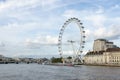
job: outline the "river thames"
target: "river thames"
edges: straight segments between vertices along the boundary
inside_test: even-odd
[[[112,67],[96,66],[86,66],[82,65],[78,67],[61,66],[53,66],[47,65],[31,64],[0,64],[0,80],[120,80],[120,67]]]

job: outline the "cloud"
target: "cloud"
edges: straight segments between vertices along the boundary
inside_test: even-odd
[[[91,22],[92,26],[97,27],[103,27],[104,25],[104,23],[106,19],[106,16],[102,13],[104,13],[104,9],[100,7],[96,10],[79,10],[81,11],[77,10],[68,10],[64,12],[63,16],[68,18],[72,17],[76,17],[80,18],[80,19],[85,21],[89,21],[90,24]],[[89,13],[89,14],[88,15],[88,13]]]
[[[64,16],[68,18],[71,17],[75,16],[76,17],[80,18],[83,22],[84,25],[85,23],[85,28],[87,27],[86,31],[87,41],[92,39],[101,38],[114,39],[112,38],[117,39],[119,38],[119,33],[120,35],[119,31],[116,30],[119,30],[119,25],[118,27],[119,23],[119,17],[110,17],[108,13],[108,16],[106,12],[108,11],[105,12],[103,7],[99,6],[98,5],[98,9],[94,10],[79,10],[81,11],[77,10],[73,10],[69,9],[71,10],[66,10],[63,15]],[[118,8],[118,4],[116,7]],[[112,11],[111,12],[112,14]]]
[[[119,29],[120,26],[111,26],[109,29],[104,27],[105,28],[100,28],[94,32],[96,33],[93,35],[97,38],[101,38],[112,39],[112,40],[115,39],[120,39],[120,31],[119,33],[120,27]]]
[[[113,6],[109,9],[111,10],[118,9],[120,8],[120,5],[117,4]]]
[[[21,38],[23,34],[24,34],[25,37],[25,34],[30,33],[28,32],[38,27],[34,27],[38,25],[38,24],[33,22],[33,23],[17,24],[19,23],[11,23],[0,27],[0,32],[1,34],[0,35],[1,41],[5,41],[18,42],[22,39],[19,38]],[[21,34],[21,37],[20,36]],[[28,35],[26,35],[26,36],[27,36]],[[8,40],[9,39],[11,40]]]
[[[32,8],[39,6],[43,7],[46,6],[55,4],[57,1],[60,1],[58,0],[48,0],[50,1],[44,0],[29,0],[31,1],[26,0],[22,0],[18,1],[14,0],[6,0],[5,2],[1,3],[0,8],[2,9],[6,9],[4,10],[9,9],[15,9],[19,8],[23,9],[24,6],[25,10],[27,7],[27,9]]]
[[[18,10],[25,10],[32,9],[38,7],[39,7],[40,10],[47,11],[59,8],[64,7],[70,5],[77,4],[81,2],[85,2],[87,1],[83,1],[79,0],[81,1],[77,1],[71,0],[73,1],[66,0],[68,1],[58,0],[28,0],[30,1],[26,0],[22,0],[18,1],[14,0],[7,0],[1,3],[0,4],[0,12],[8,11],[13,10],[11,11]]]
[[[66,55],[72,55],[73,57],[74,53],[74,52],[70,50],[66,51],[63,51],[62,57],[63,56],[64,57]]]
[[[105,12],[103,7],[102,6],[98,6],[98,9],[94,12],[97,14],[103,14]]]
[[[91,22],[92,22],[93,26],[96,27],[104,27],[105,22],[106,18],[104,15],[90,15],[92,16],[87,16],[86,19],[87,20]]]
[[[22,0],[18,1],[14,0],[7,0],[4,2],[0,3],[0,18],[2,19],[1,21],[6,19],[7,18],[6,22],[8,19],[10,20],[14,19],[16,23],[17,21],[19,22],[34,21],[36,20],[37,22],[40,18],[37,17],[40,16],[42,13],[42,16],[44,11],[42,10],[45,10],[51,6],[57,3],[55,2],[59,0],[48,0],[50,1],[44,0],[28,0],[30,1],[26,0]],[[39,15],[38,13],[39,11]]]
[[[0,4],[0,11],[4,11],[11,10],[19,9],[24,7],[25,8],[29,8],[29,6],[34,7],[36,4],[37,6],[38,0],[29,0],[31,1],[26,0],[22,0],[18,1],[14,0],[8,0]]]
[[[25,43],[24,44],[28,47],[33,48],[36,49],[34,48],[39,48],[43,46],[56,46],[57,48],[58,41],[58,37],[54,37],[49,35],[45,36],[39,36],[33,39],[26,39]]]
[[[57,44],[58,42],[58,38],[57,37],[53,37],[53,36],[48,35],[46,36],[39,36],[34,39],[28,39],[27,38],[26,43],[35,43],[48,44]]]
[[[11,55],[16,53],[17,54],[34,54],[32,53],[41,54],[48,54],[57,53],[57,47],[58,46],[54,45],[55,48],[54,48],[50,46],[44,46],[42,45],[53,44],[57,44],[59,32],[59,30],[63,24],[68,18],[75,17],[79,18],[82,21],[85,28],[87,38],[86,38],[88,43],[87,48],[89,48],[91,41],[92,41],[97,38],[104,38],[118,40],[119,42],[119,28],[120,22],[119,24],[120,19],[119,14],[119,10],[120,8],[118,3],[114,3],[114,1],[109,3],[107,0],[105,2],[100,0],[98,1],[92,0],[94,1],[84,0],[76,0],[78,1],[72,0],[23,0],[18,0],[20,1],[14,0],[7,0],[4,1],[0,2],[0,42],[1,42],[5,43],[4,50],[0,50],[6,54],[10,54]],[[71,32],[75,33],[79,31],[75,32],[70,26],[70,30],[66,31],[66,33],[66,35],[69,34],[72,36]],[[28,49],[28,47],[33,48],[35,49]],[[49,49],[51,51],[49,51],[45,49]],[[66,40],[67,37],[64,35]],[[104,3],[108,3],[109,4],[104,4]],[[7,50],[6,52],[4,51]]]

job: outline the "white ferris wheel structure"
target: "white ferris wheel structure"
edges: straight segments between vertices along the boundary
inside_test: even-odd
[[[72,48],[72,49],[74,56],[72,56],[72,63],[75,64],[75,60],[79,60],[82,64],[83,62],[83,61],[81,57],[82,52],[83,54],[83,50],[85,43],[85,32],[83,24],[84,23],[80,22],[82,21],[77,18],[73,17],[74,18],[71,18],[66,21],[65,22],[60,30],[59,36],[58,39],[58,49],[59,53],[63,60],[63,63],[65,63],[64,60],[64,51],[62,45],[64,45],[63,40],[63,36],[66,28],[69,24],[73,22],[77,24],[77,25],[80,30],[79,29],[80,33],[79,31],[80,36],[78,36],[79,38],[79,42],[78,45],[77,43],[78,47],[76,50],[74,44],[78,42],[75,41],[71,39],[66,41],[69,42],[71,44]]]

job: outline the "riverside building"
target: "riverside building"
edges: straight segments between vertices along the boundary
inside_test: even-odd
[[[115,43],[111,42],[107,41],[109,40],[102,39],[98,39],[94,41],[93,47],[93,51],[91,51],[87,52],[87,53],[84,57],[84,63],[87,64],[103,65],[120,65],[120,48],[113,44]]]

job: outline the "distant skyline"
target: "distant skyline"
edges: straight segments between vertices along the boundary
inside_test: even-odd
[[[120,47],[120,1],[118,0],[0,0],[0,53],[1,55],[10,56],[17,57],[15,56],[20,56],[37,55],[42,57],[49,56],[58,55],[59,57],[58,49],[56,45],[53,45],[58,43],[58,37],[60,29],[66,20],[72,17],[75,17],[79,19],[83,22],[83,26],[85,27],[86,35],[86,42],[85,46],[84,53],[88,51],[88,50],[92,50],[93,42],[95,39],[100,38],[108,39],[110,41],[114,42],[114,44]],[[67,34],[73,34],[70,32],[74,29],[72,28],[68,28],[68,30]],[[76,26],[73,28],[78,29]],[[69,52],[71,51],[66,51]]]

